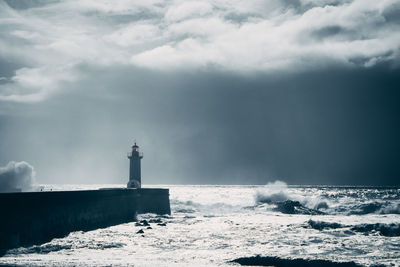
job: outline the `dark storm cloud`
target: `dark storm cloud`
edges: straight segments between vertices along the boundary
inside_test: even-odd
[[[247,77],[213,71],[197,73],[185,72],[166,73],[134,69],[100,69],[87,66],[81,68],[90,75],[80,88],[54,97],[39,107],[35,105],[28,107],[29,118],[19,115],[7,124],[7,130],[3,130],[1,138],[11,146],[20,139],[24,141],[12,154],[16,159],[23,158],[34,164],[38,172],[47,177],[55,177],[61,182],[78,183],[82,181],[124,183],[127,178],[127,161],[125,153],[135,137],[146,155],[143,161],[143,172],[145,183],[263,183],[279,178],[293,184],[396,184],[399,171],[396,154],[400,145],[399,112],[397,87],[400,75],[384,66],[366,70],[346,70],[331,68],[329,72],[323,71],[291,75],[274,76],[258,75]],[[93,80],[91,75],[98,75],[98,80]],[[17,131],[21,136],[12,136]],[[8,160],[3,154],[2,161]]]
[[[74,183],[126,183],[128,172],[126,153],[135,137],[145,153],[143,172],[145,183],[265,183],[279,178],[290,183],[369,184],[395,184],[400,173],[396,157],[399,146],[398,70],[400,39],[397,16],[398,4],[394,1],[386,1],[378,5],[375,1],[272,1],[267,4],[263,1],[246,2],[233,0],[227,2],[199,1],[155,1],[115,2],[99,1],[38,3],[31,7],[0,2],[0,36],[1,75],[0,90],[0,166],[12,160],[24,160],[34,165],[41,182]]]
[[[15,62],[6,60],[2,60],[0,57],[0,84],[4,82],[9,81],[15,74],[16,70],[20,68],[21,66]]]
[[[289,10],[293,10],[297,13],[303,13],[310,9],[318,7],[335,6],[339,6],[347,4],[353,2],[352,0],[334,0],[320,1],[316,1],[310,0],[312,1],[296,0],[282,0],[282,5],[284,9]]]
[[[26,9],[40,7],[45,6],[45,5],[58,2],[57,0],[20,0],[16,1],[12,0],[5,0],[6,3],[11,7],[18,10],[19,9]]]
[[[395,3],[394,5],[389,8],[387,8],[382,12],[385,19],[385,22],[390,23],[400,24],[400,3]]]
[[[184,149],[177,152],[193,158],[195,172],[189,176],[199,175],[204,180],[211,182],[215,180],[226,183],[237,182],[262,183],[272,177],[282,178],[291,183],[367,183],[396,184],[399,171],[396,162],[396,152],[399,147],[399,109],[396,104],[399,98],[397,72],[386,75],[384,71],[378,69],[367,71],[346,71],[331,69],[331,73],[315,72],[296,77],[291,76],[287,82],[283,76],[274,82],[264,78],[243,80],[232,77],[208,77],[206,84],[198,82],[200,88],[181,94],[178,110],[179,117],[191,130],[202,124],[184,143],[175,145]],[[206,89],[216,87],[220,90]],[[193,88],[197,85],[187,84]]]
[[[327,26],[320,29],[316,30],[312,33],[312,36],[319,39],[323,39],[336,36],[339,34],[347,33],[346,32],[346,30],[342,27],[337,25],[333,25],[331,26]]]

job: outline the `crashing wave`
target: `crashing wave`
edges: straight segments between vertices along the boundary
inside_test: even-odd
[[[375,232],[380,234],[380,235],[389,237],[400,236],[400,224],[391,223],[391,224],[378,223],[372,224],[361,224],[352,226],[346,225],[341,224],[333,222],[329,222],[309,220],[307,223],[311,228],[321,231],[327,229],[333,229],[348,228],[352,231],[367,234]]]
[[[382,207],[383,204],[378,202],[371,202],[373,203],[362,204],[358,205],[352,209],[349,213],[351,215],[362,215],[372,213],[378,213],[378,212]]]
[[[318,215],[323,215],[324,213],[318,210],[308,208],[303,205],[298,201],[287,200],[283,202],[278,202],[274,203],[277,207],[273,210],[279,211],[286,214],[299,214]]]
[[[200,212],[208,214],[215,214],[228,213],[234,211],[239,211],[242,207],[238,206],[230,205],[226,203],[220,203],[220,202],[209,204],[203,204],[191,201],[181,201],[174,199],[173,198],[170,202],[171,204],[171,208],[174,213],[193,213]]]
[[[382,207],[379,212],[381,213],[379,214],[400,214],[400,203],[390,203],[387,205]]]
[[[269,194],[264,194],[260,192],[257,192],[255,197],[256,201],[256,203],[268,203],[283,202],[287,200],[289,200],[289,196],[284,192],[281,192]]]
[[[335,223],[320,221],[316,221],[310,220],[306,223],[308,223],[308,225],[314,229],[319,230],[330,229],[334,229],[347,227],[348,226],[337,223]]]
[[[379,214],[400,214],[400,204],[386,201],[387,202],[380,202],[374,201],[376,202],[365,203],[354,206],[349,213],[349,215],[362,215],[374,213]]]
[[[279,181],[275,181],[274,183],[270,183],[265,186],[265,190],[263,191],[257,191],[255,195],[255,202],[259,204],[262,203],[268,203],[283,202],[290,199],[289,195],[287,192],[287,184],[283,182]]]
[[[318,209],[328,209],[328,204],[324,201],[312,201],[308,199],[305,199],[295,195],[290,195],[287,190],[288,189],[286,184],[277,180],[275,183],[269,184],[266,187],[264,191],[260,191],[256,192],[255,199],[256,205],[265,204],[269,204],[274,206],[273,210],[281,212],[287,214],[300,214],[319,215],[326,214]],[[314,204],[311,202],[315,202]]]
[[[23,161],[17,162],[11,161],[4,167],[0,167],[0,192],[21,192],[34,191],[37,189],[34,185],[35,177],[35,171],[33,167],[28,163]]]
[[[7,251],[7,254],[46,254],[63,250],[78,249],[84,248],[96,250],[100,250],[114,248],[120,248],[124,246],[124,243],[114,242],[71,242],[67,243],[57,244],[52,243],[48,243],[41,245],[36,245],[28,247],[23,247],[12,249]]]
[[[23,247],[15,249],[12,249],[7,252],[7,254],[46,254],[62,250],[68,250],[72,248],[72,244],[46,244],[42,245],[36,245],[29,247],[25,248]]]
[[[379,233],[380,235],[389,237],[400,236],[400,224],[394,224],[396,223],[388,224],[381,223],[377,223],[375,224],[362,224],[351,227],[351,230],[358,232],[367,233],[374,232],[374,231]]]
[[[398,200],[400,196],[400,190],[396,189],[386,189],[382,190],[372,189],[356,189],[352,187],[331,189],[327,192],[321,192],[317,193],[312,188],[300,190],[296,187],[288,187],[284,182],[276,181],[276,182],[267,184],[265,187],[257,191],[254,196],[256,206],[260,206],[273,205],[275,211],[292,214],[328,214],[335,215],[339,214],[352,215],[377,214],[400,214],[400,203]]]

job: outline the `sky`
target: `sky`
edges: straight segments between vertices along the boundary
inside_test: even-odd
[[[265,184],[278,179],[290,184],[375,185],[399,185],[400,169],[399,159],[400,143],[400,2],[396,0],[256,0],[252,1],[224,0],[185,1],[173,0],[118,1],[92,0],[82,1],[0,0],[0,165],[4,170],[23,165],[41,184],[124,183],[128,181],[128,153],[135,139],[144,155],[142,162],[142,180],[144,184]]]

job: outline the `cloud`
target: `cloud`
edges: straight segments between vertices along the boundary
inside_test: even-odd
[[[166,21],[180,21],[189,18],[197,17],[201,17],[207,15],[211,13],[213,8],[211,4],[206,2],[198,1],[182,1],[181,3],[173,5],[166,10],[165,17]]]
[[[147,42],[148,43],[160,39],[161,32],[160,29],[156,26],[148,24],[131,24],[120,29],[105,37],[105,39],[115,43],[123,47],[125,47],[142,44]]]
[[[377,2],[370,0],[340,0],[258,1],[246,2],[234,0],[214,1],[126,1],[122,0],[113,2],[101,1],[86,1],[77,3],[73,1],[23,1],[16,5],[12,1],[0,2],[0,57],[8,62],[16,62],[19,67],[10,78],[0,72],[0,77],[8,78],[8,82],[3,82],[0,89],[0,101],[39,101],[64,88],[65,80],[79,88],[79,80],[86,74],[77,72],[81,65],[118,67],[131,65],[138,67],[166,71],[195,70],[211,68],[235,72],[239,74],[256,72],[273,73],[303,72],[337,65],[347,68],[367,68],[386,62],[398,67],[400,46],[399,5],[395,0]]]
[[[32,190],[33,182],[34,184],[35,172],[33,166],[24,161],[18,162],[11,161],[4,167],[0,167],[0,192],[26,191]]]
[[[36,68],[22,68],[17,70],[15,75],[6,83],[0,85],[0,100],[9,100],[17,102],[36,102],[42,100],[48,96],[48,94],[57,89],[60,83],[74,80],[76,76],[72,73],[71,69],[66,66],[54,66],[52,69],[49,65],[44,67]]]

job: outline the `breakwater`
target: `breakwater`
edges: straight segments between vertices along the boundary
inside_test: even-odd
[[[145,213],[170,214],[169,189],[124,189],[112,189],[77,191],[28,192],[24,193],[0,193],[0,203],[2,203],[3,210],[0,222],[0,256],[8,249],[18,247],[44,243],[58,237],[63,237],[74,231],[87,231],[133,221],[136,221],[136,214]]]

